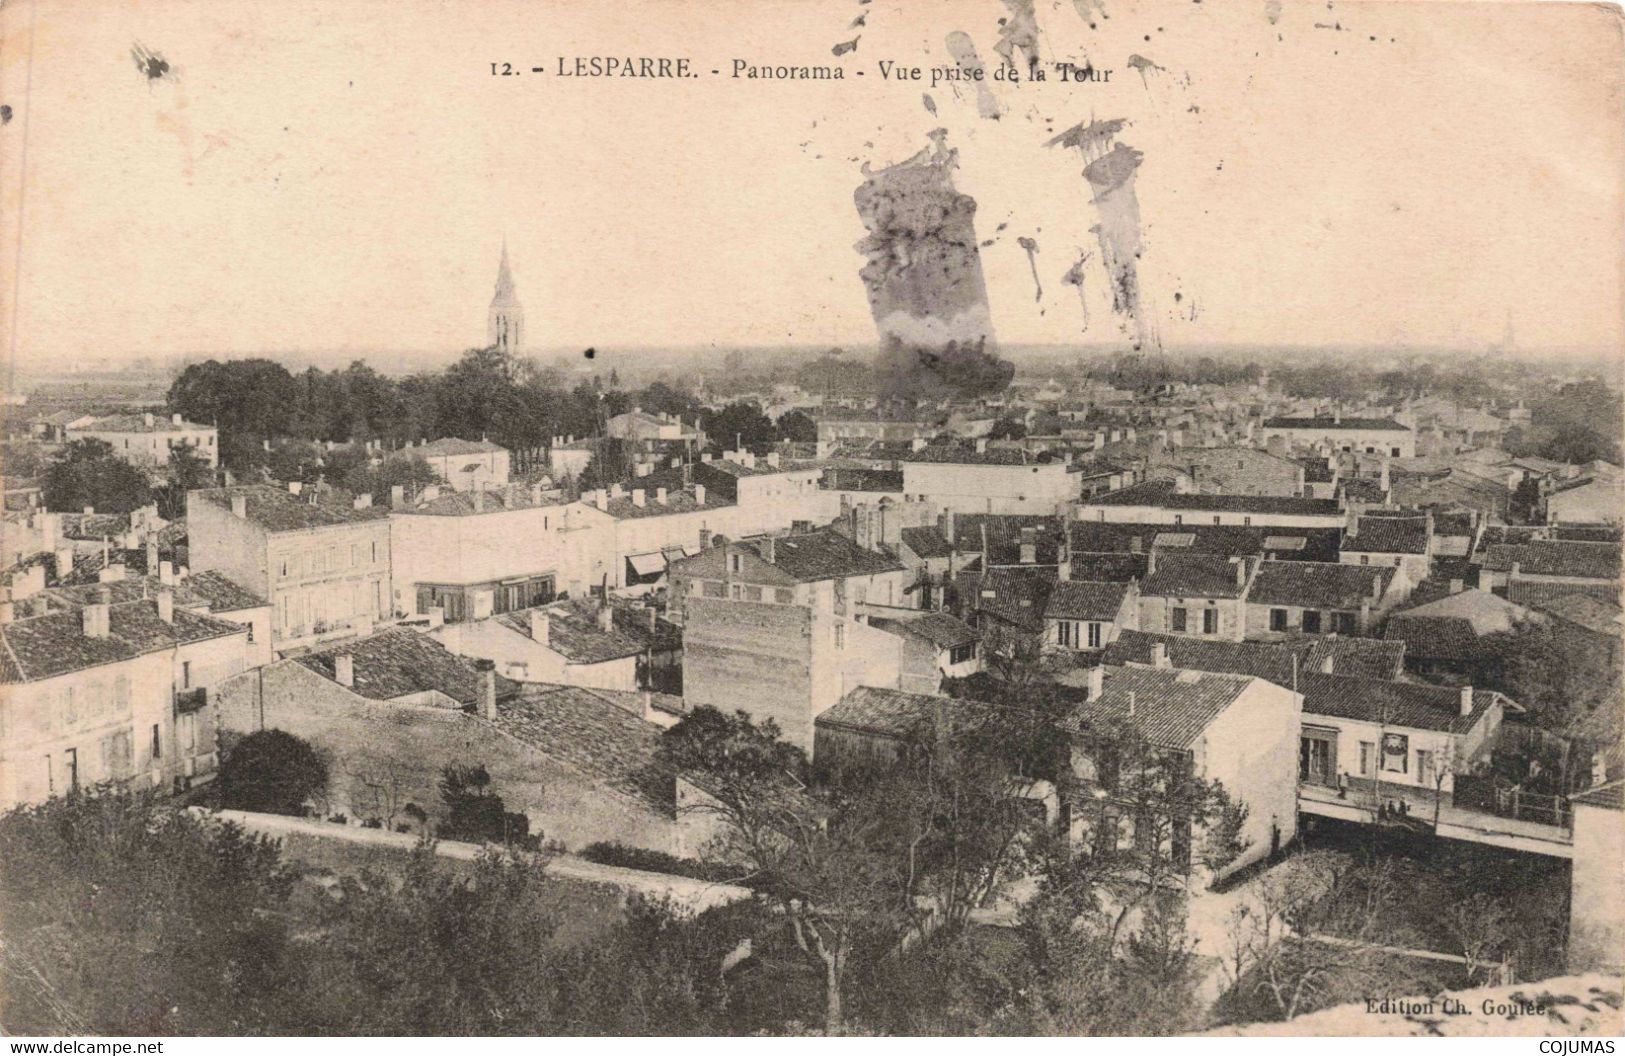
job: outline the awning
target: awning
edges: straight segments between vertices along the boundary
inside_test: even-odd
[[[629,582],[636,583],[650,582],[666,573],[666,558],[659,552],[650,554],[630,555],[626,558],[627,565],[631,573],[628,577]]]

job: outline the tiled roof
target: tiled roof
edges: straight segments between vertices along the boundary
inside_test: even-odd
[[[1358,517],[1355,530],[1344,534],[1343,551],[1395,554],[1423,554],[1427,552],[1428,532],[1425,517],[1389,517],[1369,515]]]
[[[1249,676],[1164,668],[1126,667],[1107,669],[1101,695],[1097,700],[1082,702],[1060,726],[1073,734],[1093,725],[1111,721],[1130,721],[1150,743],[1164,747],[1182,749],[1190,747],[1216,718],[1232,705],[1253,684]]]
[[[833,490],[896,493],[903,492],[903,474],[901,470],[885,470],[843,467],[831,470],[829,487]]]
[[[1300,667],[1307,670],[1325,671],[1324,664],[1330,660],[1332,674],[1394,680],[1400,678],[1406,649],[1403,643],[1360,637],[1323,636],[1312,640],[1310,648]],[[1292,644],[1301,646],[1301,641]]]
[[[1055,583],[1044,611],[1045,618],[1110,622],[1116,618],[1130,589],[1126,582],[1096,582],[1072,580]]]
[[[1474,690],[1472,711],[1466,716],[1460,715],[1460,691],[1456,688],[1311,672],[1300,676],[1299,687],[1305,698],[1303,713],[1408,728],[1460,733],[1470,730],[1494,704],[1505,699],[1498,692]]]
[[[1568,593],[1540,604],[1542,610],[1564,620],[1600,634],[1619,636],[1622,630],[1622,608],[1616,599],[1604,599],[1584,594]]]
[[[237,611],[268,606],[269,602],[232,581],[221,572],[211,570],[189,574],[180,585],[184,591],[209,604],[212,612]]]
[[[1148,596],[1239,598],[1246,589],[1246,569],[1242,561],[1216,554],[1161,551],[1157,555],[1154,567],[1142,585],[1141,593]]]
[[[902,458],[905,462],[997,466],[1025,466],[1043,464],[1059,461],[1043,454],[1035,455],[1020,448],[988,448],[979,452],[975,448],[959,445],[937,444],[910,453]]]
[[[980,640],[980,634],[959,619],[945,612],[926,612],[916,617],[904,618],[871,616],[869,622],[871,626],[888,632],[918,639],[929,643],[941,651]]]
[[[527,685],[523,692],[498,702],[494,725],[509,735],[586,776],[620,792],[638,798],[651,809],[667,815],[674,810],[675,783],[671,774],[657,760],[661,728],[611,702],[593,690],[566,685]]]
[[[1335,562],[1339,555],[1341,530],[1333,527],[1295,527],[1185,524],[1178,526],[1156,523],[1077,521],[1070,526],[1074,555],[1085,552],[1132,552],[1158,546],[1166,549],[1174,536],[1189,536],[1189,543],[1179,549],[1235,556],[1255,556],[1268,553],[1287,560]]]
[[[209,429],[214,427],[186,421],[176,423],[167,415],[152,414],[150,422],[145,414],[121,414],[94,419],[75,428],[74,432],[85,431],[131,433],[154,433]]]
[[[1175,668],[1253,676],[1284,686],[1291,686],[1293,648],[1281,642],[1229,642],[1130,630],[1124,630],[1105,650],[1101,660],[1108,665],[1149,664],[1153,663],[1153,646],[1161,644],[1170,665]]]
[[[372,521],[387,521],[390,511],[381,507],[354,508],[351,504],[322,501],[312,502],[308,497],[265,485],[248,485],[236,487],[191,492],[230,513],[233,496],[246,496],[246,519],[260,525],[270,532],[293,531]]]
[[[946,557],[954,553],[954,546],[948,542],[939,529],[935,525],[920,527],[903,527],[900,533],[902,542],[923,559]]]
[[[413,630],[391,627],[368,636],[335,643],[297,657],[292,660],[330,679],[334,679],[334,657],[343,654],[351,655],[353,663],[353,693],[370,699],[389,700],[415,693],[436,690],[465,706],[478,704],[479,695],[479,675],[471,666],[438,642]]]
[[[1551,529],[1553,538],[1560,540],[1594,542],[1612,542],[1618,544],[1622,541],[1622,528],[1615,525],[1554,525]]]
[[[1082,505],[1131,506],[1152,506],[1166,509],[1201,512],[1223,512],[1294,515],[1335,515],[1341,511],[1337,500],[1281,496],[1176,493],[1170,481],[1150,481],[1083,500]]]
[[[935,695],[910,693],[888,688],[860,687],[847,693],[838,703],[822,712],[815,719],[815,726],[832,727],[899,738],[909,737],[935,721],[940,711],[946,719],[963,721],[967,715],[977,713],[986,714],[988,706],[979,702]]]
[[[966,610],[984,614],[1028,632],[1041,632],[1043,628],[1043,613],[1054,581],[1040,576],[1011,571],[994,571],[990,573],[961,573],[954,581],[954,586]]]
[[[163,589],[171,590],[176,608],[203,609],[216,613],[263,607],[269,604],[216,571],[209,571],[190,575],[166,588],[157,575],[136,576],[105,583],[91,583],[51,588],[38,598],[51,611],[74,611],[96,601],[98,592],[106,592],[110,601],[116,604],[153,599]]]
[[[1269,560],[1260,563],[1248,597],[1249,603],[1265,605],[1285,605],[1319,609],[1357,609],[1364,603],[1374,604],[1394,579],[1395,571],[1392,567],[1372,567],[1318,562]]]
[[[104,637],[88,637],[84,633],[82,612],[77,609],[18,619],[0,626],[0,680],[9,683],[33,681],[133,658],[156,650],[246,632],[242,625],[178,608],[174,609],[170,623],[159,618],[156,601],[132,601],[109,606],[109,633]]]
[[[1276,417],[1265,420],[1263,424],[1265,428],[1327,430],[1380,430],[1410,432],[1406,427],[1389,418],[1345,417],[1310,417],[1306,418]]]
[[[1479,636],[1468,619],[1457,616],[1411,616],[1406,612],[1391,617],[1383,631],[1386,640],[1403,644],[1407,654],[1412,657],[1425,660],[1470,661],[1477,655]]]
[[[1617,581],[1587,583],[1542,581],[1519,578],[1510,582],[1507,588],[1507,599],[1518,604],[1540,608],[1547,608],[1560,599],[1578,595],[1589,597],[1604,602],[1617,602],[1620,597],[1620,587]]]
[[[962,552],[982,552],[983,528],[986,532],[988,556],[992,565],[1021,565],[1021,545],[1024,531],[1030,531],[1035,550],[1034,563],[1056,565],[1063,557],[1066,539],[1060,518],[1055,516],[1011,514],[963,514],[955,517],[954,530],[956,545]]]
[[[657,503],[657,485],[649,478],[640,478],[636,486],[645,490],[645,505],[637,506],[629,489],[619,497],[607,498],[606,513],[618,519],[630,519],[671,515],[726,508],[735,505],[732,500],[711,488],[707,488],[704,504],[700,503],[693,488],[668,488],[667,503]]]
[[[1574,805],[1599,807],[1616,811],[1625,809],[1625,782],[1617,780],[1595,787],[1570,797],[1570,802]]]
[[[1126,582],[1132,579],[1144,580],[1147,569],[1147,555],[1132,553],[1087,553],[1073,552],[1070,572],[1074,579],[1101,582]]]
[[[461,516],[558,505],[562,504],[561,493],[550,489],[543,490],[539,496],[532,489],[520,486],[487,488],[482,492],[464,492],[443,490],[435,499],[395,508],[392,513],[433,516]]]
[[[411,454],[419,455],[426,458],[430,457],[463,456],[503,451],[504,449],[498,445],[484,441],[473,441],[448,436],[410,449]]]
[[[1407,609],[1397,615],[1405,617],[1454,617],[1467,619],[1477,634],[1482,635],[1511,630],[1515,624],[1531,615],[1528,609],[1483,590],[1470,588]]]
[[[1486,547],[1483,568],[1495,571],[1510,571],[1512,563],[1518,563],[1523,575],[1550,575],[1594,579],[1618,579],[1621,572],[1621,549],[1618,544],[1603,542],[1596,543],[1565,540],[1535,540],[1523,545],[1499,544]]]
[[[887,556],[862,548],[849,538],[829,529],[809,533],[774,537],[772,541],[773,563],[779,570],[801,582],[814,582],[829,579],[871,575],[901,570],[903,566]],[[765,558],[768,548],[766,540],[745,540],[740,543]]]
[[[611,630],[607,632],[600,628],[597,615],[599,604],[595,599],[582,598],[560,601],[540,608],[549,615],[548,648],[575,664],[597,664],[642,654],[648,648],[644,641],[624,633],[618,628],[612,614]],[[520,610],[493,617],[500,623],[527,637],[530,633],[530,610]]]

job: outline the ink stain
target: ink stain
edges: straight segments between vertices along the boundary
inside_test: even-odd
[[[922,103],[924,107],[933,117],[937,116],[937,107],[933,98],[928,92],[922,95]]]
[[[1063,275],[1061,281],[1063,285],[1071,285],[1077,289],[1081,312],[1081,332],[1087,332],[1090,322],[1089,309],[1084,287],[1085,279],[1085,267],[1092,254],[1079,248],[1079,258]],[[1098,226],[1091,228],[1091,232],[1098,232]]]
[[[137,41],[131,48],[131,56],[137,68],[147,79],[150,83],[161,79],[171,72],[171,66],[161,53],[153,52]]]
[[[1043,292],[1036,261],[1036,256],[1040,247],[1035,239],[1023,236],[1018,238],[1017,243],[1027,254],[1033,279],[1035,284],[1035,301],[1042,302]]]
[[[13,116],[12,108],[8,105],[0,104],[0,125],[9,124]]]
[[[583,353],[584,358],[591,360],[595,358],[597,354],[595,348],[591,347],[585,349]]]
[[[1159,73],[1165,73],[1166,69],[1153,61],[1139,54],[1131,54],[1127,60],[1127,65],[1139,73],[1142,79],[1142,85],[1149,88],[1149,76],[1153,76]]]
[[[985,119],[997,119],[1001,116],[1002,108],[988,86],[984,68],[971,37],[962,31],[955,31],[948,34],[945,40],[946,48],[960,70],[970,78],[975,78],[979,115]],[[954,87],[957,93],[958,89],[957,82]]]
[[[1040,33],[1036,18],[1034,0],[1002,0],[1010,14],[1008,18],[999,20],[1000,36],[993,49],[1004,59],[1006,64],[1015,65],[1018,51],[1029,69],[1039,64],[1039,41]]]
[[[1142,309],[1137,265],[1142,251],[1141,223],[1134,179],[1143,157],[1141,152],[1114,139],[1127,123],[1125,119],[1084,122],[1049,141],[1048,145],[1076,148],[1084,160],[1083,176],[1089,187],[1099,220],[1093,228],[1111,286],[1113,311],[1121,317],[1126,330],[1131,329],[1139,347],[1153,339]]]
[[[859,41],[861,38],[861,34],[851,40],[834,45],[831,50],[833,56],[838,57],[857,50]]]

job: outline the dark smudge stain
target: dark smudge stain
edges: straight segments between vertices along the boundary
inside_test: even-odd
[[[1073,0],[1073,5],[1079,17],[1092,28],[1095,28],[1096,17],[1103,20],[1109,18],[1104,5],[1104,0]]]
[[[1122,317],[1125,327],[1133,332],[1136,350],[1150,344],[1150,330],[1142,312],[1137,263],[1142,251],[1141,225],[1134,177],[1143,157],[1140,151],[1114,140],[1127,122],[1123,119],[1083,122],[1049,141],[1049,145],[1077,148],[1086,163],[1083,171],[1100,219],[1092,230],[1097,238],[1111,286],[1113,311]]]
[[[937,116],[937,108],[934,100],[929,93],[922,93],[922,103],[925,108],[933,117]]]
[[[953,187],[952,175],[957,165],[957,151],[947,147],[945,129],[932,131],[931,144],[909,159],[876,171],[863,166],[863,182],[854,193],[854,204],[868,234],[854,248],[866,258],[860,271],[882,346],[875,367],[890,394],[912,398],[938,394],[979,392],[990,383],[1007,381],[1012,367],[986,351],[994,337],[974,221],[976,200]]]
[[[168,74],[172,69],[161,53],[153,52],[138,42],[131,47],[131,56],[138,69],[147,79],[149,83],[159,80]]]
[[[1039,247],[1035,239],[1023,236],[1018,238],[1018,244],[1027,254],[1033,279],[1035,283],[1035,301],[1042,302],[1043,292],[1036,261],[1036,257]]]
[[[583,353],[584,358],[589,359],[594,359],[597,353],[595,348],[591,347],[585,349]]]
[[[1040,62],[1039,47],[1040,34],[1034,7],[1034,0],[1002,0],[1010,16],[1000,20],[1000,37],[994,48],[1007,64],[1016,65],[1016,55],[1018,51],[1029,70]]]
[[[9,124],[13,116],[12,108],[8,105],[0,104],[0,125]]]
[[[1088,305],[1084,287],[1085,277],[1085,266],[1091,258],[1091,254],[1080,249],[1078,258],[1062,277],[1061,281],[1063,285],[1071,285],[1076,287],[1081,309],[1081,331],[1087,332],[1090,322]],[[1090,228],[1092,233],[1098,233],[1098,226]]]
[[[1153,76],[1159,73],[1166,73],[1165,69],[1151,60],[1139,54],[1131,54],[1127,61],[1127,65],[1138,72],[1141,77],[1143,86],[1149,87],[1148,75]]]
[[[946,48],[960,70],[977,77],[976,83],[979,116],[986,119],[998,119],[1002,111],[997,99],[987,84],[985,69],[970,36],[962,31],[955,31],[948,34],[945,40]],[[958,87],[957,82],[954,87],[957,93]],[[982,71],[979,77],[975,71]]]
[[[856,52],[861,35],[851,40],[837,44],[832,47],[832,55],[838,57],[850,52]]]

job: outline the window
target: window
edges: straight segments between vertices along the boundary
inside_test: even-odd
[[[1434,755],[1432,751],[1419,749],[1416,753],[1417,763],[1417,773],[1420,781],[1425,785],[1432,785],[1435,779],[1434,766]]]
[[[737,553],[731,553],[729,556],[729,571],[736,574],[743,572],[743,556]]]
[[[1177,526],[1183,524],[1183,514],[1175,514],[1173,523]]]
[[[1368,566],[1370,560],[1369,555],[1363,554],[1360,557],[1360,564],[1363,566]]]
[[[188,660],[181,663],[181,689],[191,689],[191,661]]]
[[[844,649],[845,641],[845,628],[844,623],[837,622],[833,627],[833,633],[834,647],[838,650]]]
[[[951,647],[949,655],[949,663],[955,665],[968,662],[974,659],[976,654],[976,642],[971,642]]]
[[[741,584],[733,584],[731,588],[731,596],[733,600],[741,600],[742,594]]]
[[[722,598],[726,597],[725,585],[722,582],[706,580],[701,582],[702,592],[705,597],[716,598]]]
[[[1221,515],[1214,515],[1213,520],[1213,525],[1217,526],[1221,524]]]
[[[76,748],[65,749],[64,756],[65,767],[67,778],[67,787],[70,792],[77,792],[80,786],[78,761]]]
[[[1101,624],[1097,622],[1092,622],[1087,625],[1087,644],[1090,649],[1097,649],[1101,647],[1103,637]]]
[[[1401,556],[1396,555],[1393,562],[1395,567],[1400,567],[1402,559]]]
[[[378,545],[375,540],[371,545],[371,562],[376,563],[378,559]]]
[[[1170,626],[1172,631],[1176,632],[1185,632],[1187,628],[1187,611],[1182,607],[1173,607],[1170,612]]]
[[[191,753],[196,751],[197,744],[196,713],[188,713],[179,717],[181,742],[184,751]]]
[[[254,624],[250,623],[246,625],[247,636],[246,639],[247,643],[252,644],[255,642]]]
[[[1252,520],[1250,516],[1243,516],[1243,526],[1252,526]]]
[[[1335,631],[1340,634],[1352,635],[1357,633],[1358,629],[1357,614],[1348,612],[1335,612],[1333,616],[1333,626]]]
[[[1077,648],[1076,624],[1069,620],[1059,620],[1057,624],[1057,644],[1064,648]]]
[[[64,699],[62,712],[64,723],[70,726],[78,721],[77,703],[74,687],[69,686],[64,689]]]
[[[151,757],[155,760],[162,758],[161,731],[159,723],[151,725]]]
[[[1375,742],[1361,741],[1359,748],[1359,773],[1363,776],[1371,776],[1373,772],[1373,764],[1375,753]]]
[[[762,599],[762,588],[759,586],[748,585],[744,587],[744,599],[749,601],[760,602]]]
[[[52,766],[52,758],[48,753],[44,758],[47,791],[48,795],[55,795],[55,790],[54,774]]]
[[[1316,610],[1304,610],[1302,616],[1302,631],[1307,634],[1317,634],[1321,632],[1321,613]]]
[[[1203,633],[1209,635],[1218,633],[1218,611],[1213,608],[1203,609]]]
[[[1408,735],[1388,733],[1383,735],[1382,746],[1382,771],[1390,773],[1408,774],[1409,755]]]
[[[1278,632],[1287,630],[1288,624],[1288,615],[1287,610],[1280,608],[1272,608],[1269,612],[1269,630]]]
[[[780,604],[793,604],[794,600],[794,593],[792,589],[786,588],[775,588],[775,601]]]
[[[1397,447],[1393,447],[1391,450],[1391,457],[1401,457],[1401,448]]]

